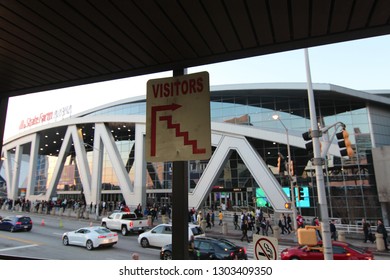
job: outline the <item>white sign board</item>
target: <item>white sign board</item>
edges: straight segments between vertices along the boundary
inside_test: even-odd
[[[210,108],[210,96],[209,75],[206,71],[198,73],[168,78],[157,79],[149,80],[147,84],[147,101],[146,124],[146,159],[150,162],[177,161],[196,160],[209,159],[211,155],[211,131]]]
[[[254,254],[254,258],[257,260],[277,260],[278,258],[278,239],[273,237],[266,236],[254,234],[253,236]]]

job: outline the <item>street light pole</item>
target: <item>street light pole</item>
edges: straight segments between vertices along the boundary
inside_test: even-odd
[[[321,156],[320,140],[319,142],[320,133],[319,128],[317,123],[317,119],[311,78],[308,51],[307,49],[304,49],[306,72],[308,88],[308,96],[309,106],[311,125],[311,134],[313,141],[313,147],[314,157],[312,161],[315,168],[316,176],[316,181],[318,196],[318,202],[320,209],[320,222],[322,234],[323,244],[324,260],[333,260],[333,251],[331,238],[329,221],[328,208],[326,198],[324,176],[322,167],[324,159]]]
[[[283,127],[285,128],[287,141],[288,163],[288,167],[287,170],[290,183],[291,203],[291,209],[293,213],[293,225],[295,232],[297,229],[297,212],[296,207],[295,192],[292,175],[291,174],[291,168],[292,164],[291,159],[291,155],[289,139],[289,134],[288,129],[284,124],[280,118],[279,115],[273,115],[273,119],[275,120],[279,120]]]

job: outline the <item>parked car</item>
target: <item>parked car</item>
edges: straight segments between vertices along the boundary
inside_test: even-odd
[[[104,247],[106,246],[111,247],[118,242],[118,234],[104,227],[98,226],[92,227],[86,227],[73,231],[63,233],[62,239],[63,245],[67,246],[68,245],[74,245],[86,247],[86,249],[91,250],[98,247]]]
[[[18,216],[11,216],[3,218],[0,218],[0,230],[6,230],[11,232],[20,231],[31,231],[32,227],[33,227],[33,223],[30,217],[21,215],[16,215]]]
[[[194,243],[193,248],[190,244],[189,249],[189,255],[190,259],[207,260],[246,260],[248,259],[245,247],[241,247],[226,239],[220,238],[202,237],[198,237],[194,239]],[[160,254],[160,259],[164,260],[168,260],[172,259],[172,244],[169,244],[162,247]]]
[[[150,247],[148,246],[157,247],[162,247],[168,244],[172,243],[172,224],[159,224],[150,230],[140,234],[138,237],[138,243],[143,247]],[[188,227],[189,228],[188,233],[188,240],[191,240],[191,238],[199,236],[205,236],[205,233],[199,225],[189,224]]]
[[[364,248],[360,248],[345,242],[332,241],[333,255],[333,260],[373,260],[374,256],[372,252],[368,249]],[[305,245],[293,247],[285,249],[281,252],[281,260],[323,260],[324,258],[323,250],[322,245],[322,240],[315,246],[309,246]]]

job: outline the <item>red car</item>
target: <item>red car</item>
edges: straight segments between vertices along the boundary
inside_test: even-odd
[[[370,250],[364,248],[360,248],[345,242],[333,241],[333,260],[373,260],[374,256]],[[321,241],[315,246],[309,246],[305,245],[293,247],[285,249],[281,252],[281,260],[324,260],[324,256],[322,250],[322,243]]]

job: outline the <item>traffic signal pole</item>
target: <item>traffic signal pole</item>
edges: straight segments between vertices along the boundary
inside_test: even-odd
[[[329,220],[328,209],[326,197],[324,177],[322,166],[324,164],[324,160],[321,156],[320,141],[319,142],[320,133],[317,121],[316,111],[310,71],[309,57],[308,53],[308,49],[304,49],[305,59],[306,72],[308,91],[308,98],[310,115],[311,125],[311,134],[313,141],[313,149],[314,157],[311,163],[314,165],[316,174],[316,181],[318,196],[318,201],[320,213],[320,223],[322,236],[323,246],[324,260],[333,260],[333,253],[330,229]]]

